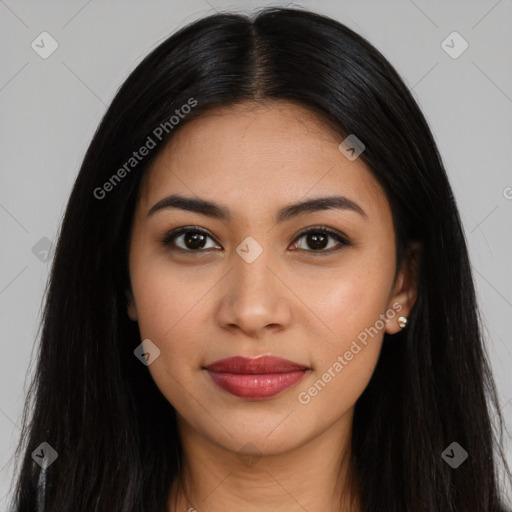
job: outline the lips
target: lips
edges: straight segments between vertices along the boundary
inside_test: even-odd
[[[219,360],[205,367],[213,382],[222,389],[236,396],[251,399],[259,399],[273,397],[298,383],[306,374],[309,368],[298,363],[274,356],[264,356],[256,358],[247,358],[238,356]]]

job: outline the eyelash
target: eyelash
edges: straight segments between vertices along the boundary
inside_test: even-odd
[[[344,236],[337,232],[326,226],[319,226],[306,229],[297,236],[292,243],[295,244],[302,238],[312,233],[316,234],[321,233],[326,234],[334,239],[341,244],[339,247],[335,248],[315,250],[297,249],[297,250],[322,255],[328,255],[340,251],[346,246],[350,246],[352,245]],[[162,245],[168,247],[178,236],[189,232],[202,234],[212,239],[217,243],[209,233],[203,229],[196,226],[185,226],[167,233],[161,241]],[[192,250],[190,249],[184,249],[180,247],[176,247],[172,249],[187,253],[196,253],[207,252],[203,249]]]

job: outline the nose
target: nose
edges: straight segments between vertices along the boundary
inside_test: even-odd
[[[283,273],[279,271],[279,265],[271,258],[270,251],[264,250],[256,260],[249,263],[235,253],[233,259],[233,268],[222,282],[222,293],[217,312],[217,319],[222,328],[234,331],[241,331],[248,337],[261,339],[270,331],[277,332],[287,328],[290,324],[292,317],[292,302],[293,295],[286,286]]]

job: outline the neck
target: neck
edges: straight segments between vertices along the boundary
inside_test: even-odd
[[[178,422],[184,457],[184,468],[181,477],[173,483],[169,501],[169,512],[224,512],[244,510],[244,512],[305,512],[327,512],[359,512],[357,496],[349,478],[352,469],[350,465],[350,446],[352,414],[347,414],[322,434],[291,451],[276,454],[246,455],[237,454],[220,447],[195,431],[183,419]]]

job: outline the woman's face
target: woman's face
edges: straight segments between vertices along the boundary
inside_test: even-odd
[[[285,101],[260,105],[250,104],[213,111],[184,125],[169,142],[143,180],[132,229],[129,264],[131,282],[128,315],[138,322],[142,341],[149,339],[161,352],[148,367],[154,381],[178,413],[180,427],[230,451],[278,454],[309,442],[330,429],[342,431],[350,427],[354,405],[369,382],[379,356],[384,332],[396,333],[398,316],[406,316],[412,303],[407,277],[401,273],[395,282],[395,236],[391,212],[385,193],[361,159],[350,160],[338,147],[343,140],[306,109]],[[339,198],[330,208],[293,206],[321,198]],[[249,359],[270,355],[287,360],[231,361],[213,367],[212,363],[237,356]],[[160,202],[171,196],[181,196],[186,202]],[[187,232],[171,237],[169,232],[185,227]]]

